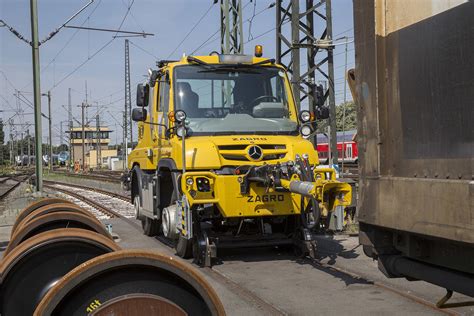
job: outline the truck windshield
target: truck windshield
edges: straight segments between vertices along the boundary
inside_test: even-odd
[[[278,68],[247,65],[209,65],[209,67],[200,65],[190,65],[175,67],[174,87],[175,109],[184,110],[187,114],[190,129],[192,134],[230,134],[234,133],[255,134],[288,134],[297,132],[297,122],[290,118],[291,109],[289,105],[285,87],[285,73]]]

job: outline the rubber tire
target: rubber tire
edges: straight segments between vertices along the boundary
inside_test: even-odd
[[[136,219],[140,219],[139,208],[140,210],[140,196],[138,195],[136,195],[133,200],[134,207],[135,213],[135,217]]]
[[[179,235],[178,240],[175,247],[176,249],[176,254],[180,257],[184,259],[189,259],[193,257],[193,239],[189,240],[185,238],[181,235]]]
[[[151,237],[159,234],[161,224],[160,221],[156,220],[146,217],[144,217],[141,221],[144,234]]]

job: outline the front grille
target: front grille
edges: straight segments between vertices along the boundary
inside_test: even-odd
[[[262,161],[276,160],[284,158],[287,154],[286,145],[282,144],[239,144],[237,145],[222,145],[218,146],[219,151],[222,158],[227,160],[240,161],[252,161],[247,158],[247,154],[246,150],[249,145],[256,145],[262,148],[263,154]]]
[[[244,150],[250,145],[256,145],[260,147],[265,150],[265,149],[269,149],[282,150],[286,149],[286,145],[282,144],[246,144],[242,145],[222,145],[218,146],[218,149],[221,150]]]

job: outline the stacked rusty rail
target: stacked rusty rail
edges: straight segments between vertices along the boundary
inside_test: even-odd
[[[106,315],[154,315],[158,314],[183,315],[221,315],[225,314],[222,305],[215,292],[203,278],[190,266],[158,253],[139,250],[121,250],[101,223],[89,212],[66,200],[55,198],[40,200],[26,207],[19,215],[13,226],[10,240],[0,264],[0,315],[75,315],[79,314]]]

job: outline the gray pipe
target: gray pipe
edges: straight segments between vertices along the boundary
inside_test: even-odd
[[[399,276],[407,277],[426,281],[456,292],[464,294],[469,296],[474,297],[474,275],[453,270],[439,267],[417,261],[398,255],[393,255],[389,256],[381,256],[379,260],[389,273]]]
[[[311,197],[313,196],[309,193],[314,189],[314,185],[312,182],[302,181],[292,181],[291,183],[290,181],[289,191],[291,192],[300,194],[306,197]]]

